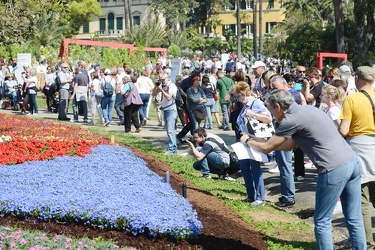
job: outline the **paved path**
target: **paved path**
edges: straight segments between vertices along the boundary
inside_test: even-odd
[[[316,179],[316,168],[311,169],[306,169],[305,181],[296,181],[296,205],[292,208],[287,209],[285,210],[296,215],[312,224],[313,220]],[[164,127],[158,127],[156,121],[148,121],[147,125],[142,127],[142,131],[139,133],[132,133],[132,135],[148,140],[161,146],[166,148],[167,142],[166,132]],[[267,191],[266,200],[271,203],[276,202],[280,194],[279,174],[272,174],[267,171],[274,166],[262,166],[263,169],[266,192]],[[334,215],[333,224],[333,236],[337,246],[336,249],[346,249],[345,243],[347,243],[348,235],[342,213],[338,213]],[[226,131],[215,129],[212,131],[208,131],[221,137],[226,143],[228,145],[235,143],[234,131]],[[41,109],[38,115],[28,117],[33,118],[41,118],[49,120],[57,120],[57,114],[51,113]],[[105,130],[119,133],[124,132],[124,126],[117,126],[118,119],[114,118],[113,125],[110,127],[101,127]],[[187,155],[191,153],[189,147],[185,146],[178,149],[178,154],[183,155]],[[6,110],[0,109],[0,112],[3,112],[11,114],[21,115],[20,111]],[[240,173],[232,176],[238,181],[243,183],[243,179]],[[373,222],[373,226],[375,223],[375,210],[372,208]],[[82,123],[83,118],[79,117],[81,122],[79,125],[88,126]],[[181,126],[176,129],[181,131]],[[67,117],[73,117],[70,113]],[[134,131],[135,127],[132,127],[132,131]]]

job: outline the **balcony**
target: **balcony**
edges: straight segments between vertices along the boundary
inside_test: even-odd
[[[124,33],[124,31],[122,30],[102,30],[98,31],[95,31],[94,34],[95,37],[104,38],[117,38],[121,37]]]
[[[98,0],[98,3],[99,1],[101,7],[109,7],[124,6],[124,0]],[[131,2],[131,6],[136,5],[149,5],[151,2],[151,0],[132,0]]]

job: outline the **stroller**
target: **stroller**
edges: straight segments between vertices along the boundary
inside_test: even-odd
[[[58,113],[59,101],[59,96],[56,85],[55,83],[50,84],[46,83],[42,90],[45,96],[46,96],[46,100],[48,109],[48,111],[55,113]]]

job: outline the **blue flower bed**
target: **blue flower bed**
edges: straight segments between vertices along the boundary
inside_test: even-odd
[[[22,218],[33,216],[43,221],[52,220],[69,223],[75,222],[100,228],[129,231],[135,235],[144,233],[153,236],[171,236],[178,239],[186,239],[192,237],[197,237],[202,226],[196,212],[188,201],[177,193],[159,176],[146,167],[145,162],[136,156],[129,150],[123,147],[102,145],[92,149],[93,154],[82,157],[59,157],[54,160],[46,161],[35,161],[13,166],[0,166],[0,217],[11,213]]]

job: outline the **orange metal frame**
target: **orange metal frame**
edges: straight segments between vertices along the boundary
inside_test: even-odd
[[[346,62],[347,58],[347,54],[339,53],[332,53],[322,52],[318,52],[316,58],[317,64],[317,68],[322,69],[323,69],[323,59],[324,57],[339,58]]]
[[[69,51],[69,44],[75,44],[87,46],[92,46],[109,47],[118,49],[119,48],[125,48],[129,49],[131,54],[134,50],[138,50],[136,49],[138,48],[131,44],[126,44],[111,42],[105,42],[97,41],[85,40],[65,39],[64,39],[61,44],[59,55],[59,57],[64,59],[65,61]],[[142,50],[149,52],[162,52],[163,56],[163,57],[167,57],[167,49],[165,48],[145,48]]]

